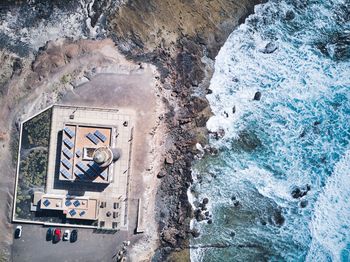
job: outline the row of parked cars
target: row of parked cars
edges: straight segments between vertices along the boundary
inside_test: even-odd
[[[63,232],[61,229],[57,228],[48,228],[46,235],[46,240],[49,241],[53,241],[53,243],[57,243],[58,242],[62,239],[64,241],[69,241],[72,243],[77,241],[78,237],[78,231],[74,229],[74,230],[71,231],[69,230],[68,229]],[[22,233],[22,229],[23,229],[21,225],[18,225],[15,230],[15,238],[21,238]]]
[[[53,243],[57,243],[58,242],[62,239],[64,241],[69,241],[72,243],[77,241],[78,235],[78,231],[74,229],[74,230],[71,231],[69,230],[68,229],[63,232],[61,229],[57,228],[48,228],[46,235],[46,240],[49,241],[53,241]]]

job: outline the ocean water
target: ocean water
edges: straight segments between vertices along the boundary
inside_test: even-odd
[[[192,221],[192,227],[200,230],[200,237],[191,240],[191,261],[350,261],[350,44],[350,0],[294,0],[268,1],[256,7],[255,14],[250,16],[245,23],[232,33],[216,58],[214,75],[210,87],[213,92],[207,96],[214,114],[206,126],[212,131],[224,130],[225,136],[218,140],[213,136],[209,142],[220,150],[217,156],[207,155],[194,163],[193,172],[194,183],[189,194],[195,208],[206,196],[209,200],[207,207],[213,223]],[[257,91],[261,92],[261,100],[253,100]]]

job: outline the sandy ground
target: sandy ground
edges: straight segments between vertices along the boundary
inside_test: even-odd
[[[117,51],[112,41],[107,39],[102,41],[80,41],[71,43],[63,40],[48,44],[47,49],[37,58],[32,67],[28,66],[23,68],[20,76],[13,78],[10,82],[8,90],[12,90],[0,100],[0,122],[2,137],[0,141],[0,166],[2,178],[0,182],[0,199],[8,200],[0,202],[0,215],[1,249],[3,253],[8,253],[12,240],[13,227],[9,222],[15,174],[15,166],[11,164],[10,141],[11,128],[14,122],[27,117],[53,103],[120,108],[127,108],[134,111],[136,121],[132,153],[132,166],[130,182],[130,201],[132,207],[129,212],[135,222],[137,198],[142,198],[146,229],[145,233],[135,237],[133,233],[136,224],[130,223],[128,238],[132,240],[130,251],[132,261],[147,260],[157,246],[157,227],[154,216],[155,198],[158,182],[156,176],[164,158],[162,148],[165,130],[162,122],[159,120],[164,111],[157,88],[156,78],[157,73],[153,66],[142,64],[134,64],[124,59]],[[18,97],[24,93],[28,93],[26,97]]]

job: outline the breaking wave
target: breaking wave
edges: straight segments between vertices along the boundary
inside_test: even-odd
[[[212,94],[207,96],[215,116],[208,121],[207,126],[213,132],[223,130],[225,134],[223,139],[216,141],[213,136],[210,143],[220,148],[218,156],[207,156],[195,163],[193,172],[195,181],[191,189],[194,196],[193,205],[199,208],[203,198],[208,197],[212,224],[193,221],[193,227],[201,231],[200,237],[193,239],[191,245],[198,248],[191,249],[192,261],[350,261],[350,256],[350,203],[348,199],[350,192],[349,162],[350,120],[350,5],[347,0],[307,1],[286,1],[272,1],[256,7],[255,14],[249,17],[244,24],[232,33],[216,58],[215,73],[211,81]]]

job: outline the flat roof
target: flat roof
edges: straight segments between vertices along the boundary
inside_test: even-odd
[[[66,123],[62,131],[62,133],[60,167],[59,180],[88,182],[101,183],[110,183],[110,178],[109,180],[111,169],[108,167],[102,170],[98,167],[94,168],[92,158],[86,155],[86,151],[94,151],[94,149],[105,146],[111,146],[112,137],[112,127],[95,126],[87,124],[82,124]]]
[[[43,194],[40,200],[40,209],[47,210],[61,210],[65,214],[67,218],[74,219],[97,220],[98,216],[98,200],[86,197],[74,197],[61,195]]]
[[[100,222],[97,227],[110,228],[126,229],[128,225],[128,213],[127,209],[128,189],[128,180],[131,164],[131,151],[135,111],[126,109],[116,109],[85,107],[80,107],[61,105],[54,105],[52,109],[52,119],[50,135],[49,154],[45,193],[50,194],[67,196],[69,194],[73,194],[97,200],[97,220]],[[82,183],[77,181],[72,183],[68,180],[64,181],[59,178],[60,173],[62,148],[61,150],[62,136],[65,127],[69,125],[94,128],[90,133],[97,128],[109,128],[111,131],[109,144],[111,148],[116,148],[122,152],[120,158],[109,166],[108,183]],[[107,202],[107,206],[100,209],[101,202]],[[114,209],[114,202],[119,202],[117,210]],[[89,146],[95,145],[89,138]],[[100,131],[107,139],[109,135]],[[73,211],[73,218],[79,218]],[[72,167],[76,160],[76,156],[71,156],[74,157]],[[74,132],[74,136],[80,136]],[[102,145],[101,139],[98,145]],[[73,145],[77,147],[78,143]]]

